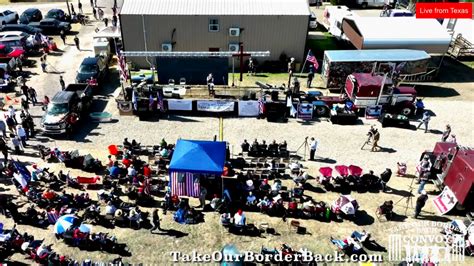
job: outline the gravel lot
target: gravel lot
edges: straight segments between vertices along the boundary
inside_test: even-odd
[[[360,124],[352,126],[334,125],[325,120],[303,123],[293,118],[287,123],[272,123],[252,118],[224,118],[224,139],[230,143],[234,154],[240,152],[240,144],[244,138],[249,139],[287,141],[290,150],[296,151],[306,136],[317,138],[320,142],[318,157],[330,159],[331,163],[315,162],[302,162],[312,176],[317,176],[319,167],[338,164],[353,164],[361,166],[365,171],[373,170],[378,174],[388,167],[395,171],[397,162],[407,162],[410,175],[415,173],[415,166],[422,151],[433,148],[446,124],[450,124],[461,145],[474,147],[473,119],[474,115],[473,94],[474,82],[435,84],[458,92],[456,98],[441,98],[436,94],[425,97],[425,106],[435,114],[430,123],[430,132],[393,128],[382,128],[380,144],[384,149],[379,153],[360,149],[372,124],[380,128],[378,121],[362,120]],[[176,250],[190,253],[193,249],[208,253],[221,249],[225,243],[235,243],[240,250],[260,251],[261,246],[273,247],[285,242],[296,248],[304,247],[321,253],[334,251],[328,237],[343,238],[356,229],[368,229],[377,241],[385,247],[388,243],[387,232],[398,226],[400,222],[381,222],[374,220],[376,207],[386,200],[391,199],[397,202],[408,190],[412,179],[393,176],[389,186],[393,188],[392,193],[366,193],[354,195],[369,218],[367,224],[357,225],[350,222],[338,223],[323,223],[316,221],[302,221],[312,235],[299,236],[291,232],[287,224],[278,219],[255,213],[248,214],[248,221],[254,223],[267,222],[282,235],[263,238],[238,237],[229,234],[219,225],[218,216],[213,213],[206,213],[206,223],[193,226],[180,225],[173,222],[171,215],[163,216],[162,226],[190,234],[182,238],[150,234],[146,230],[117,229],[111,230],[95,226],[94,231],[111,232],[118,237],[119,242],[128,244],[133,255],[125,260],[136,263],[155,264],[170,263],[169,251]],[[169,144],[180,138],[189,139],[211,139],[218,134],[219,118],[209,117],[168,116],[154,122],[139,121],[137,117],[119,115],[112,95],[118,85],[114,80],[116,74],[110,76],[110,83],[97,98],[96,110],[105,110],[113,115],[114,120],[109,123],[86,123],[73,140],[52,140],[44,136],[39,136],[29,144],[41,144],[58,147],[62,150],[80,149],[81,154],[89,153],[101,159],[106,159],[108,145],[122,143],[124,137],[137,140],[143,144],[152,145],[165,138]],[[71,45],[73,36],[69,37],[68,45],[58,47],[65,52],[61,55],[48,57],[49,63],[63,73],[66,83],[72,83],[78,66],[84,57],[92,54],[91,34],[100,22],[95,22],[84,27],[73,26],[79,33],[84,50],[80,51]],[[33,233],[38,239],[45,238],[47,243],[54,243],[53,250],[77,259],[111,260],[115,255],[98,252],[87,252],[65,246],[62,242],[55,239],[50,229],[42,230],[27,226],[18,226],[18,230]],[[41,98],[44,94],[51,96],[60,89],[58,74],[42,74],[38,65],[28,83],[36,88]],[[437,217],[432,202],[428,202],[423,216],[428,220],[445,221],[456,217]],[[330,202],[337,198],[337,194],[308,192],[314,199]],[[0,184],[0,193],[17,194],[13,187]],[[57,3],[37,5],[43,10],[66,5]],[[18,156],[19,161],[39,162],[37,157]],[[405,205],[403,200],[395,208],[395,212],[404,215]],[[39,107],[34,107],[32,111],[37,120],[37,126],[42,112]],[[32,5],[16,4],[11,7],[20,12]],[[413,222],[412,210],[408,209],[406,221]],[[12,259],[31,264],[18,254]],[[85,12],[90,12],[88,1],[83,0]],[[432,184],[425,187],[432,194],[436,188]],[[12,226],[12,220],[5,220],[5,228]],[[91,175],[71,170],[72,175]],[[109,4],[113,1],[99,1],[99,5]],[[60,168],[60,164],[52,164],[52,170]],[[472,259],[467,259],[465,265],[473,263]],[[318,186],[315,180],[310,180],[311,184]],[[285,181],[285,185],[292,187],[291,183]],[[28,153],[33,153],[33,149],[27,148]],[[110,14],[110,8],[105,10]],[[412,121],[413,126],[418,123]]]

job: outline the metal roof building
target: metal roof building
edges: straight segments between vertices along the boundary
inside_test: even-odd
[[[121,28],[123,40],[124,50],[128,52],[138,51],[195,52],[226,52],[231,51],[237,53],[239,49],[239,42],[243,45],[244,51],[269,51],[271,56],[257,59],[260,64],[267,60],[276,62],[283,53],[289,57],[294,57],[298,62],[302,63],[304,59],[304,52],[308,28],[310,12],[307,0],[160,0],[124,0],[120,15]],[[161,57],[151,58],[135,57],[127,58],[140,67],[149,67],[149,63],[155,64],[156,60],[160,61]],[[226,59],[228,66],[232,66],[232,60]],[[159,72],[160,64],[156,63]]]

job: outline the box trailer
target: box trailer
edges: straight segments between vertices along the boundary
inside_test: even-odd
[[[423,51],[416,50],[394,49],[387,49],[383,50],[329,50],[324,52],[324,57],[322,67],[322,73],[323,87],[331,89],[340,89],[344,87],[347,76],[355,72],[364,73],[383,73],[397,71],[402,78],[408,75],[415,75],[427,73],[430,59],[430,55]]]

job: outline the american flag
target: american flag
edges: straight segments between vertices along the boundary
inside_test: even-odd
[[[314,66],[314,70],[317,70],[319,67],[319,65],[317,61],[315,56],[314,55],[311,50],[309,50],[307,55],[306,60],[307,61],[313,64]]]
[[[138,100],[134,89],[132,92],[132,99],[133,109],[136,110],[137,110],[137,108]]]
[[[117,55],[118,59],[119,67],[120,74],[123,80],[125,81],[129,79],[128,67],[127,66],[125,58],[121,53],[120,51],[117,51]]]
[[[264,114],[265,108],[265,98],[264,96],[260,96],[258,100],[259,112],[259,114]]]
[[[154,99],[152,94],[150,94],[149,99],[149,109],[152,110],[153,110],[154,104]]]
[[[159,90],[157,93],[158,104],[160,111],[160,112],[164,112],[164,107],[163,96],[161,92]]]
[[[199,197],[200,191],[200,184],[199,177],[194,178],[194,175],[191,173],[185,172],[187,173],[177,172],[171,172],[170,175],[171,189],[172,195],[182,196]]]

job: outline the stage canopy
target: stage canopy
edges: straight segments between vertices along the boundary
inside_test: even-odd
[[[226,157],[226,142],[210,141],[187,140],[179,139],[177,142],[169,168],[170,172],[204,173],[207,174],[222,174]]]

